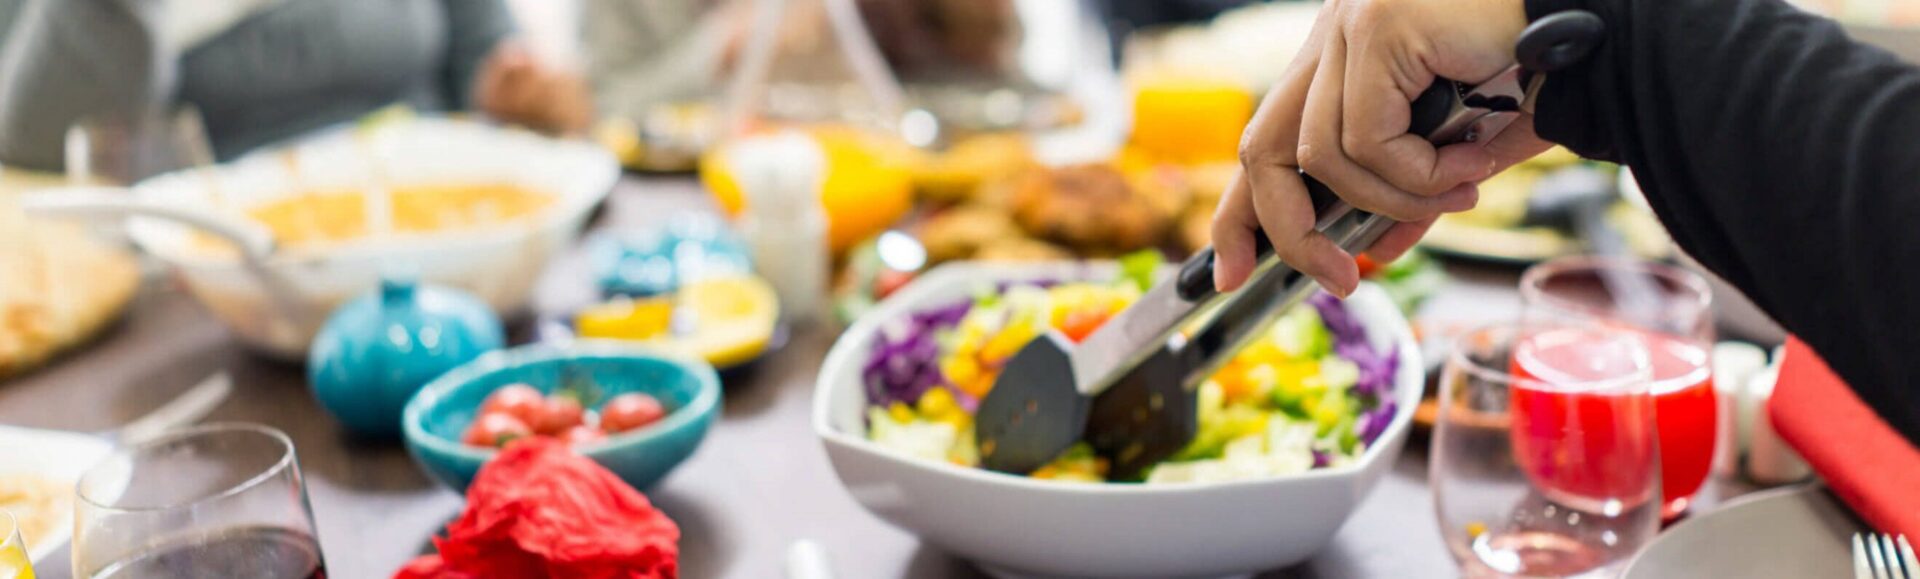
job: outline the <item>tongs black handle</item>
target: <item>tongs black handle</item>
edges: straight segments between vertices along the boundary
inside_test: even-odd
[[[1446,120],[1459,96],[1457,83],[1443,78],[1437,78],[1411,104],[1410,133],[1427,136],[1439,128]],[[1214,282],[1215,255],[1212,246],[1204,248],[1184,262],[1177,275],[1176,288],[1180,297],[1189,302],[1197,303],[1210,298],[1216,293]],[[1336,205],[1345,203],[1327,186],[1303,172],[1301,175],[1317,215],[1327,215],[1338,209]],[[1262,262],[1274,252],[1271,242],[1263,230],[1257,228],[1254,232],[1256,257],[1256,263]],[[1371,214],[1354,210],[1356,219],[1372,218]]]

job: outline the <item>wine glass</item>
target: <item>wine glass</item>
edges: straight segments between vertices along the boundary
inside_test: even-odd
[[[1644,341],[1650,358],[1662,460],[1663,520],[1672,520],[1685,512],[1709,475],[1715,451],[1719,406],[1712,380],[1711,355],[1714,342],[1710,287],[1702,276],[1678,267],[1628,258],[1578,256],[1555,259],[1528,269],[1521,279],[1524,318],[1533,321],[1556,321],[1604,324],[1631,330]]]
[[[75,533],[71,550],[75,578],[148,578],[161,579],[219,577],[278,579],[324,578],[326,574],[312,516],[292,442],[279,430],[253,424],[221,423],[176,430],[118,450],[83,474],[77,486]]]
[[[10,512],[0,508],[0,579],[33,579],[35,575],[29,555],[19,530],[17,522]]]
[[[109,184],[129,185],[152,176],[183,169],[211,165],[215,160],[201,115],[192,107],[183,106],[175,108],[152,107],[91,116],[80,119],[68,129],[64,142],[66,171],[70,181],[76,184]]]
[[[1460,335],[1443,368],[1430,457],[1430,481],[1435,493],[1437,517],[1452,555],[1468,577],[1605,577],[1614,573],[1658,531],[1658,449],[1645,345],[1630,333],[1598,326],[1505,324],[1485,327]]]

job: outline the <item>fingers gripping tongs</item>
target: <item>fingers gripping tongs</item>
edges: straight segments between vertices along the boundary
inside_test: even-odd
[[[1255,232],[1258,265],[1244,288],[1225,296],[1213,291],[1214,254],[1209,247],[1186,261],[1171,279],[1164,280],[1077,345],[1055,332],[1033,340],[1010,359],[976,412],[976,435],[983,467],[1003,472],[1028,473],[1047,464],[1078,440],[1087,440],[1111,465],[1110,479],[1131,479],[1184,447],[1197,432],[1195,387],[1232,353],[1259,334],[1278,314],[1302,301],[1315,288],[1313,282],[1277,258],[1263,232]],[[1559,13],[1536,21],[1520,37],[1516,47],[1519,64],[1474,87],[1439,78],[1412,103],[1410,130],[1438,145],[1490,141],[1530,107],[1545,73],[1582,59],[1600,39],[1603,25],[1591,12]],[[1316,228],[1350,254],[1365,250],[1392,224],[1391,220],[1351,208],[1315,179],[1302,174],[1317,213]]]

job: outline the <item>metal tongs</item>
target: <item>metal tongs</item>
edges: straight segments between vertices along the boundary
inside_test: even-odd
[[[1214,253],[1208,247],[1185,262],[1173,278],[1164,280],[1077,345],[1055,331],[1037,338],[1011,357],[976,413],[976,437],[983,467],[1004,472],[1029,473],[1052,461],[1076,441],[1084,439],[1111,464],[1110,478],[1128,480],[1185,447],[1197,432],[1196,387],[1233,353],[1256,337],[1282,312],[1300,303],[1317,288],[1311,280],[1277,258],[1264,232],[1256,232],[1258,266],[1242,289],[1222,296],[1213,287]],[[1566,11],[1539,19],[1522,33],[1515,48],[1518,64],[1475,86],[1438,78],[1412,104],[1410,132],[1423,135],[1437,145],[1491,141],[1523,113],[1531,111],[1545,72],[1558,70],[1583,58],[1601,39],[1604,26],[1597,16],[1583,11]],[[1316,228],[1349,254],[1368,249],[1394,222],[1347,205],[1316,179],[1302,174],[1318,216]]]

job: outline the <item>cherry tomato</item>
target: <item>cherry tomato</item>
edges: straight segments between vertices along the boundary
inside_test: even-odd
[[[484,413],[469,426],[463,437],[463,442],[470,445],[488,447],[496,447],[503,446],[512,440],[532,435],[532,431],[525,423],[514,416],[502,413]]]
[[[627,393],[614,397],[600,408],[600,429],[608,433],[620,433],[646,426],[663,418],[665,414],[665,409],[658,400],[649,395],[641,393]]]
[[[570,446],[576,447],[599,442],[605,439],[605,434],[594,428],[584,425],[577,425],[568,429],[558,437]]]
[[[480,409],[481,414],[497,413],[509,415],[519,420],[522,424],[532,426],[540,423],[545,410],[546,400],[540,391],[529,385],[517,383],[505,386],[491,393],[485,400]]]
[[[1067,337],[1077,343],[1083,340],[1106,322],[1112,316],[1108,312],[1095,309],[1080,309],[1068,313],[1058,329]]]
[[[584,410],[578,399],[568,395],[554,395],[544,400],[539,420],[532,423],[534,432],[545,435],[559,435],[571,428],[584,424]]]

